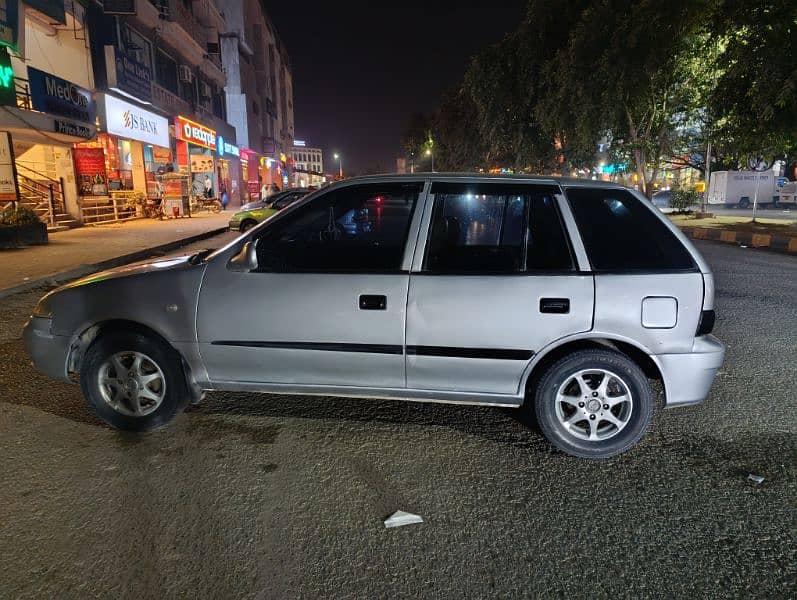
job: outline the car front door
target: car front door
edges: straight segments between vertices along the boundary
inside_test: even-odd
[[[592,275],[576,271],[574,254],[563,226],[558,185],[523,183],[466,183],[461,181],[433,182],[422,229],[428,233],[423,252],[417,251],[410,279],[407,315],[407,388],[518,396],[523,374],[535,353],[549,343],[567,335],[591,329],[594,295]]]
[[[424,183],[393,180],[382,183],[360,183],[337,188],[296,207],[289,208],[284,215],[252,233],[249,239],[256,245],[258,266],[253,272],[237,272],[230,268],[229,260],[211,260],[200,293],[197,318],[199,348],[212,383],[258,383],[405,388],[404,342],[406,301],[410,266],[421,215],[414,212]]]

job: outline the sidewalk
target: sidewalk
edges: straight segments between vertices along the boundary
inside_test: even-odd
[[[752,223],[750,218],[724,216],[696,219],[690,216],[680,215],[671,215],[670,219],[690,237],[694,239],[717,241],[760,248],[767,248],[778,251],[793,254],[797,253],[797,224],[782,221],[763,218],[757,218],[756,223]]]
[[[120,257],[175,243],[198,236],[207,236],[225,230],[232,212],[225,211],[217,215],[209,213],[197,215],[191,218],[162,220],[142,219],[119,224],[112,224],[94,227],[85,227],[52,234],[48,245],[0,251],[0,296],[10,288],[32,283],[66,271],[75,271],[74,277],[81,276],[80,270],[92,271],[91,266]]]

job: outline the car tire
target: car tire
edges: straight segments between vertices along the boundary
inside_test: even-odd
[[[744,198],[741,198],[737,206],[741,209],[745,209],[749,208],[750,204],[750,199],[746,197],[742,197]]]
[[[186,406],[190,398],[181,359],[178,353],[163,342],[141,333],[118,331],[99,336],[91,345],[83,358],[80,374],[80,383],[83,394],[92,410],[101,420],[115,428],[128,431],[150,431],[168,425]]]
[[[241,232],[245,232],[249,230],[254,227],[257,223],[256,221],[252,220],[246,220],[241,224],[240,229]]]
[[[639,366],[625,355],[611,350],[589,349],[575,352],[551,365],[542,375],[534,393],[534,409],[540,429],[551,444],[565,453],[582,458],[604,459],[625,452],[637,443],[644,433],[652,417],[654,400],[647,378]]]

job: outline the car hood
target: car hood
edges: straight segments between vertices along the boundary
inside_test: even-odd
[[[151,273],[179,270],[192,267],[190,255],[165,259],[151,260],[142,261],[119,267],[98,272],[82,278],[68,284],[58,289],[71,289],[94,284],[110,280],[135,276]]]

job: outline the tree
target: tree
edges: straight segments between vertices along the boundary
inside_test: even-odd
[[[432,135],[432,118],[422,113],[413,113],[409,118],[405,127],[401,142],[402,147],[408,160],[413,164],[417,163],[419,159],[422,155],[428,141]]]
[[[541,172],[560,169],[566,149],[565,140],[559,127],[540,106],[550,92],[550,81],[544,77],[547,64],[566,40],[573,18],[582,11],[588,2],[559,0],[529,0],[526,17],[516,30],[499,43],[484,50],[473,59],[465,77],[464,89],[471,95],[477,110],[477,123],[487,154],[488,161],[494,165],[506,165],[518,170]]]
[[[773,155],[797,152],[797,32],[797,5],[791,0],[726,0],[719,2],[712,21],[715,35],[723,41],[724,51],[716,58],[716,67],[721,72],[715,89],[707,101],[711,110],[721,117],[717,130],[725,137],[734,140],[737,148],[744,153]]]
[[[568,40],[546,66],[546,76],[551,94],[540,107],[562,131],[562,136],[576,154],[588,155],[588,144],[593,148],[599,139],[608,138],[615,152],[627,155],[635,171],[642,191],[652,193],[650,183],[656,178],[668,146],[676,115],[685,109],[685,100],[690,94],[689,87],[693,82],[680,63],[693,35],[698,33],[707,13],[702,1],[672,0],[663,11],[661,3],[650,0],[624,0],[617,2],[591,2],[575,21]]]
[[[443,171],[460,171],[471,172],[487,166],[487,152],[477,126],[477,109],[470,95],[461,88],[447,91],[443,96],[440,107],[434,117],[435,141],[434,145],[435,159],[439,169]]]

